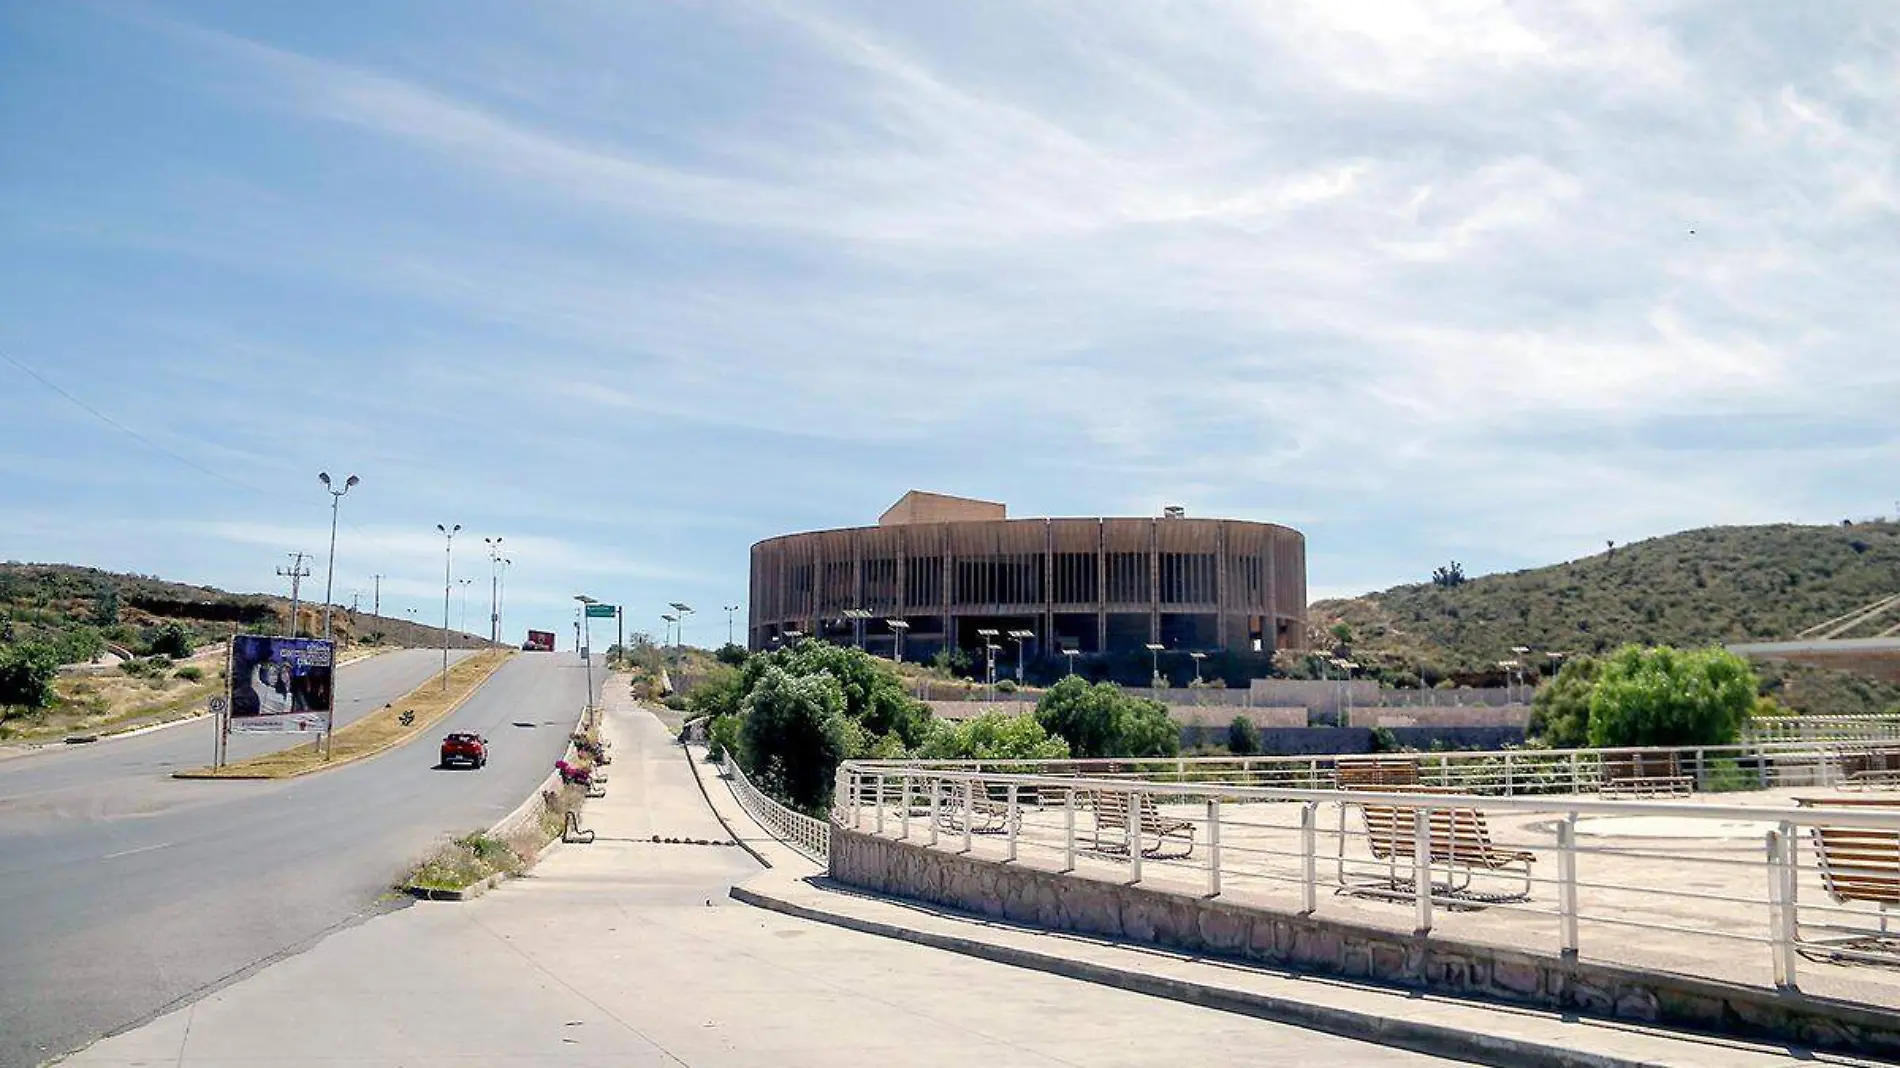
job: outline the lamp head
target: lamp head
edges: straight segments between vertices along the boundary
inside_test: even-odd
[[[320,472],[318,477],[321,483],[327,487],[331,485],[331,480],[327,472]]]
[[[360,483],[359,476],[349,475],[345,483],[345,491]]]

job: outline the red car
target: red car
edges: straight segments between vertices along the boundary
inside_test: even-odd
[[[488,756],[486,739],[478,734],[467,732],[448,733],[441,743],[440,763],[444,768],[462,764],[475,768],[482,768],[485,764]]]

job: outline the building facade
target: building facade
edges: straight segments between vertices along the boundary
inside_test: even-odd
[[[1268,523],[1186,517],[1175,507],[1159,518],[1008,518],[1005,505],[912,491],[885,513],[877,525],[794,534],[764,540],[751,547],[748,641],[755,651],[801,635],[859,645],[877,654],[923,661],[948,645],[974,652],[995,641],[1015,655],[1055,656],[1070,648],[1084,655],[1130,653],[1156,643],[1171,651],[1271,651],[1306,647],[1305,538],[1295,529]]]

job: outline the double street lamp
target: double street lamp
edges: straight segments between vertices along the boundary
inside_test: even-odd
[[[728,635],[727,646],[733,645],[734,618],[733,614],[739,610],[740,606],[735,604],[730,604],[722,606],[728,617]]]
[[[1151,654],[1151,687],[1159,688],[1161,678],[1158,666],[1158,654],[1165,649],[1164,645],[1157,643],[1147,643],[1145,647]]]
[[[484,541],[488,548],[491,567],[491,643],[499,643],[499,574],[501,563],[501,547],[503,538],[498,536],[491,538],[484,537]]]
[[[361,480],[355,475],[349,475],[340,489],[335,488],[327,472],[320,472],[318,478],[332,498],[332,526],[330,534],[329,556],[326,572],[324,627],[324,640],[332,640],[332,593],[334,573],[334,560],[339,506],[341,498]]]
[[[1024,641],[1033,641],[1036,637],[1034,630],[1022,629],[1007,631],[1007,636],[1015,642],[1017,654],[1016,663],[1016,681],[1020,687],[1024,681]]]
[[[444,693],[448,689],[450,607],[450,591],[453,584],[452,577],[452,554],[453,538],[462,528],[460,524],[455,524],[451,527],[439,523],[436,528],[445,535],[445,578],[444,595],[442,677],[441,687]]]
[[[910,627],[910,623],[906,620],[899,618],[885,619],[886,625],[893,631],[894,639],[894,663],[902,664],[903,644],[907,631]]]
[[[693,613],[694,609],[688,604],[674,602],[669,605],[678,615],[678,626],[676,630],[677,645],[683,650],[684,645],[683,632],[686,617]]]

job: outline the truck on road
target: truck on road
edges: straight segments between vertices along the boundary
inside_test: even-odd
[[[555,633],[550,631],[530,630],[527,633],[527,639],[521,648],[525,651],[535,651],[552,652],[555,648]]]

